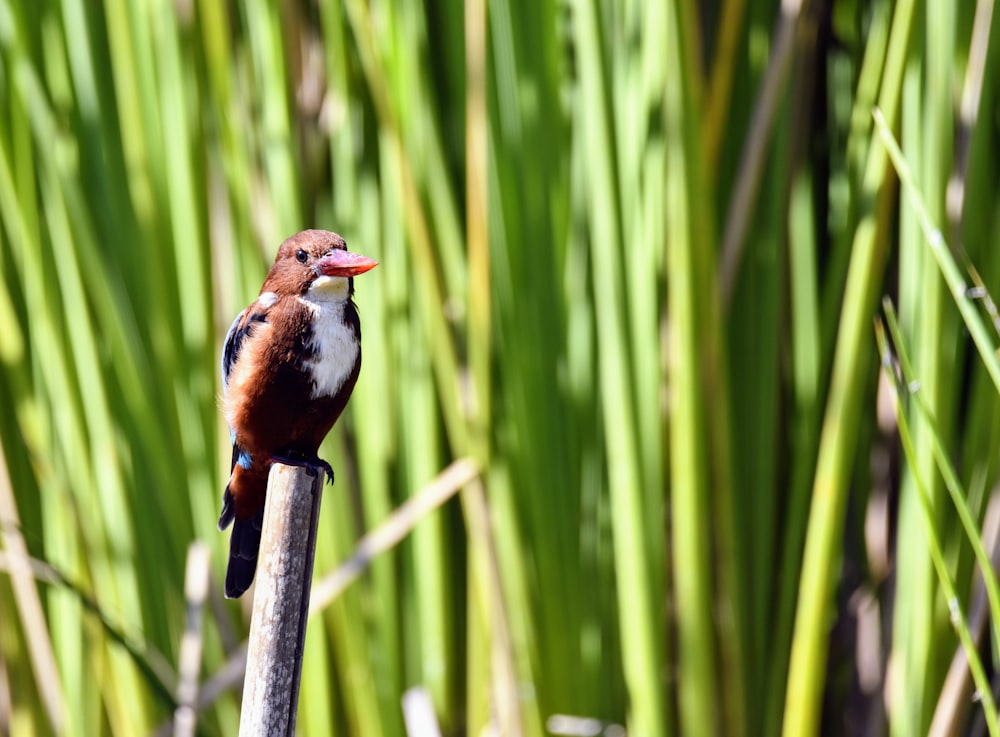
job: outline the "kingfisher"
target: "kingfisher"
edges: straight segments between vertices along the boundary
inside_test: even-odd
[[[341,235],[323,230],[305,230],[284,241],[255,301],[236,317],[226,335],[222,356],[223,406],[232,441],[231,475],[224,491],[218,526],[221,532],[233,523],[225,587],[226,598],[238,598],[248,589],[254,578],[260,543],[268,475],[273,462],[309,467],[315,474],[322,470],[331,484],[334,472],[328,463],[317,456],[319,446],[344,409],[358,378],[361,362],[360,316],[353,301],[354,277],[376,267],[377,261],[350,251]]]

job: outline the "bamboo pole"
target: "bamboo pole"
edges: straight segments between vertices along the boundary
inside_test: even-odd
[[[256,582],[240,723],[240,737],[283,736],[291,737],[294,733],[315,550],[317,524],[324,478],[322,474],[313,475],[309,470],[275,463],[270,472]]]

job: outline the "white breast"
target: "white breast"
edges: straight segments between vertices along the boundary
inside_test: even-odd
[[[312,345],[314,352],[313,358],[302,363],[305,369],[311,373],[313,398],[336,395],[353,370],[359,354],[359,343],[356,335],[350,326],[343,321],[343,311],[347,301],[323,299],[315,301],[308,298],[300,298],[302,303],[314,314]]]

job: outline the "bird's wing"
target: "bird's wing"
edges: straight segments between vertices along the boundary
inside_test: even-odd
[[[228,330],[224,344],[222,355],[221,368],[223,388],[224,394],[228,387],[228,380],[234,366],[239,359],[241,349],[246,339],[257,324],[267,322],[269,312],[277,300],[276,295],[270,292],[265,292],[259,296],[257,300],[241,312],[235,319]],[[232,467],[239,461],[248,468],[251,460],[244,450],[236,444],[234,428],[230,427],[233,443],[233,450]]]
[[[260,295],[257,300],[237,315],[227,332],[222,353],[221,368],[223,391],[227,390],[229,377],[239,357],[244,341],[258,323],[267,322],[269,309],[277,302],[277,296],[271,292],[265,292]],[[223,496],[223,507],[219,521],[219,530],[225,529],[235,518],[235,501],[227,483]],[[236,443],[234,428],[230,427],[233,450],[231,464],[231,471],[238,463],[248,469],[253,461],[247,451]]]
[[[228,388],[228,380],[233,367],[237,361],[243,342],[250,332],[254,321],[248,319],[255,305],[251,305],[239,313],[231,325],[226,336],[223,349],[221,366],[223,387],[224,391]]]
[[[228,379],[232,369],[238,359],[243,342],[250,333],[256,323],[267,321],[269,309],[276,303],[276,297],[273,293],[267,292],[259,296],[257,300],[237,315],[226,334],[222,355],[221,368],[223,387],[224,391],[228,386]]]

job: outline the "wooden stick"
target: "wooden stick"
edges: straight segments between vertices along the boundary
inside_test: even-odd
[[[320,474],[314,477],[308,469],[274,463],[270,471],[255,591],[240,723],[240,737],[275,736],[293,737],[294,732],[315,550],[317,524],[324,476]]]

